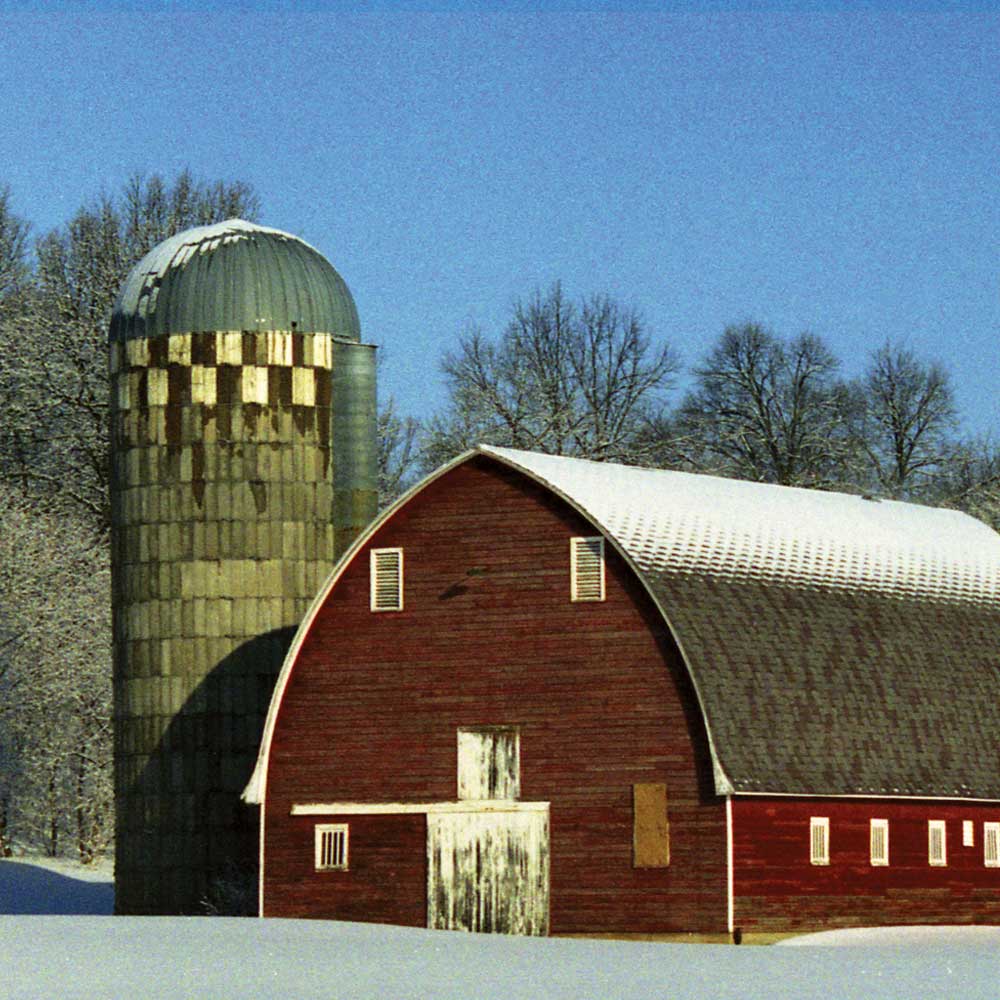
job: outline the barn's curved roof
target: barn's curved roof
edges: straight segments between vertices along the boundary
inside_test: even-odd
[[[278,683],[257,769],[245,796],[255,802],[263,792],[269,736],[288,670],[311,619],[355,551],[409,498],[458,464],[483,454],[519,471],[556,493],[593,523],[624,556],[657,604],[682,653],[703,711],[719,793],[828,796],[929,797],[1000,800],[1000,534],[959,511],[670,471],[631,467],[483,446],[437,471],[388,510],[359,538],[331,576],[300,629]]]
[[[324,256],[306,242],[290,234],[234,218],[220,223],[188,229],[160,243],[136,264],[122,286],[112,314],[110,333],[112,341],[206,331],[296,331],[302,333],[323,333],[360,342],[360,325],[354,300],[345,282]]]
[[[921,796],[1000,799],[1000,534],[960,511],[669,471],[634,468],[496,448],[482,450],[555,490],[600,527],[628,558],[659,605],[683,653],[702,705],[716,763],[719,791],[823,795]]]
[[[611,534],[645,575],[701,573],[716,579],[751,579],[774,584],[871,591],[942,601],[1000,601],[1000,536],[985,524],[961,512],[894,501],[667,470],[641,468],[485,446],[480,449],[563,493]]]

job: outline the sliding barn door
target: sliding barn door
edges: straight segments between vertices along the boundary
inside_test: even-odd
[[[548,934],[549,892],[549,847],[548,810],[476,811],[428,814],[428,926],[432,928],[529,935]]]

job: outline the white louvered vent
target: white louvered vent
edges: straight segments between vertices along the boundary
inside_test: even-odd
[[[871,819],[870,828],[870,862],[872,866],[889,866],[889,819]]]
[[[829,817],[810,817],[810,862],[814,865],[829,865]]]
[[[348,868],[348,824],[325,824],[315,826],[315,870],[344,870]]]
[[[604,538],[598,537],[575,537],[571,539],[571,600],[576,601],[604,601],[605,595]]]
[[[984,863],[986,867],[1000,867],[1000,822],[986,822],[984,826],[983,834],[984,852]]]
[[[930,866],[946,866],[947,862],[946,849],[946,823],[942,820],[928,820],[928,840],[929,862]]]
[[[370,570],[371,580],[371,611],[398,611],[403,609],[403,551],[400,547],[391,549],[372,549],[371,554]]]

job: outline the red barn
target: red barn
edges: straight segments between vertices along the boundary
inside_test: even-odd
[[[738,933],[900,923],[999,923],[1000,915],[1000,535],[965,514],[893,502],[483,447],[442,468],[380,517],[341,560],[298,631],[274,694],[258,765],[245,797],[262,805],[260,914],[530,933]]]

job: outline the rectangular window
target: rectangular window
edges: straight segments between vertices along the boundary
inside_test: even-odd
[[[315,870],[346,870],[348,866],[348,824],[323,824],[315,826]]]
[[[458,730],[458,799],[463,800],[516,800],[519,796],[519,730],[515,727],[484,727]]]
[[[985,822],[983,828],[984,861],[985,867],[1000,867],[1000,822]]]
[[[635,868],[655,868],[668,867],[670,862],[670,848],[666,785],[662,783],[638,783],[633,786],[633,862]]]
[[[889,819],[870,819],[870,862],[872,866],[889,866]]]
[[[398,611],[403,609],[403,550],[399,548],[371,549],[370,557],[371,611]]]
[[[605,597],[605,579],[604,538],[599,537],[571,537],[571,601],[603,601]]]
[[[810,864],[815,865],[829,865],[829,817],[810,817]]]
[[[947,862],[946,849],[946,823],[942,820],[928,820],[928,840],[929,862],[930,866],[946,866]]]
[[[962,825],[963,837],[963,847],[974,847],[974,829],[975,823],[971,820],[964,820]]]

